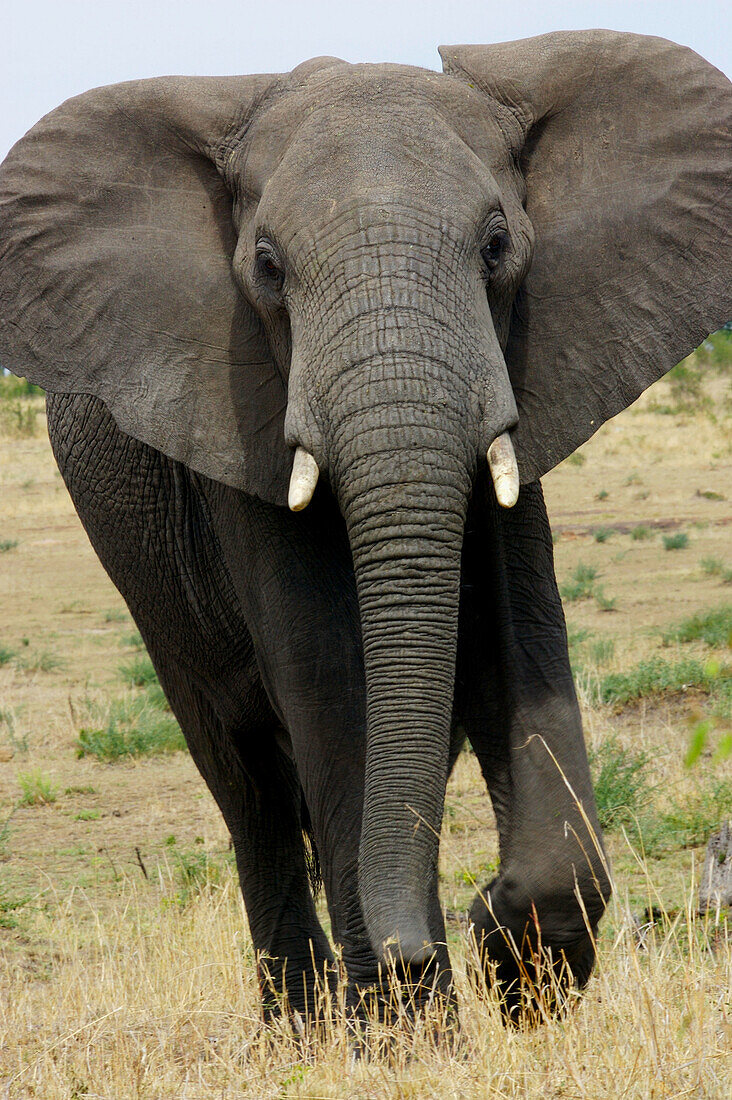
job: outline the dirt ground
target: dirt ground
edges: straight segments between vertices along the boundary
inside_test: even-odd
[[[113,1084],[103,1082],[109,1051],[82,1072],[82,1052],[69,1052],[75,1016],[64,989],[76,988],[78,960],[94,958],[93,988],[106,988],[92,946],[97,929],[120,926],[133,911],[137,928],[169,929],[211,915],[211,892],[200,899],[192,917],[181,896],[186,860],[203,853],[220,867],[221,911],[234,927],[241,916],[232,878],[227,831],[197,771],[185,752],[110,763],[77,756],[79,733],[97,707],[132,690],[121,681],[120,666],[131,659],[132,620],[88,543],[54,463],[39,412],[39,430],[32,436],[0,436],[0,546],[0,598],[0,716],[0,1096],[198,1096],[193,1076],[154,1074],[138,1054],[118,1053]],[[595,672],[621,671],[655,654],[672,660],[681,649],[662,645],[661,632],[685,618],[732,602],[732,589],[720,569],[732,567],[732,442],[727,381],[715,373],[705,384],[707,406],[672,415],[653,408],[669,401],[669,383],[659,383],[545,479],[544,488],[555,537],[556,569],[560,585],[572,578],[579,564],[594,567],[602,596],[565,602],[569,630],[594,641]],[[690,718],[701,703],[692,693],[647,699],[618,711],[582,697],[589,748],[613,735],[621,744],[651,754],[656,788],[681,802],[712,775],[731,777],[730,759],[713,765],[707,752],[696,770],[684,768]],[[449,784],[442,848],[442,896],[446,907],[459,913],[496,864],[497,845],[492,813],[473,758],[464,753]],[[622,912],[640,912],[649,900],[677,911],[689,906],[704,854],[700,845],[645,860],[616,832],[608,840]],[[338,1076],[316,1081],[308,1070],[281,1068],[259,1091],[245,1072],[227,1061],[220,1096],[478,1096],[467,1083],[449,1092],[406,1068],[397,1093],[382,1084],[338,1086]],[[728,941],[724,960],[715,962],[716,1006],[704,1025],[711,1063],[685,1095],[721,1096],[732,1034]],[[521,1078],[515,1063],[496,1095],[620,1096],[578,1072],[561,1092],[543,1092],[540,1079]],[[53,800],[22,805],[22,778],[39,774],[52,787]],[[679,1070],[678,1084],[665,1091],[628,1087],[627,1096],[680,1096],[689,1079]],[[207,936],[187,927],[178,945],[185,955]],[[604,934],[610,952],[621,919],[617,912]],[[663,537],[686,533],[687,545],[666,550]],[[708,659],[702,642],[684,646],[683,655]],[[45,1002],[55,1005],[53,1027],[41,1019]],[[649,1038],[639,1066],[653,1063],[653,1042]],[[89,1018],[96,1020],[105,999],[100,991]],[[154,1037],[140,1046],[148,1051],[166,1046]],[[648,527],[648,538],[632,537],[637,527]],[[254,994],[248,984],[241,996],[253,1004]]]

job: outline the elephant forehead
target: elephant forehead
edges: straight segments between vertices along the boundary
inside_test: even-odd
[[[506,136],[484,100],[465,85],[443,74],[406,66],[378,65],[341,65],[317,72],[303,85],[281,94],[261,113],[243,139],[239,156],[233,155],[229,169],[239,187],[247,196],[262,196],[269,183],[275,182],[283,200],[312,201],[317,205],[355,195],[373,196],[374,190],[394,188],[420,193],[454,207],[462,195],[470,204],[490,186],[491,171],[502,171],[510,161]]]

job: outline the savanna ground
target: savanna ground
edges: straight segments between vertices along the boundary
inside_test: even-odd
[[[185,751],[126,608],[91,551],[53,462],[44,428],[42,400],[10,377],[0,382],[0,1098],[61,1098],[355,1098],[694,1097],[727,1098],[732,1080],[732,939],[724,912],[696,913],[706,839],[732,811],[729,646],[732,610],[730,375],[732,335],[721,333],[544,479],[577,681],[616,891],[599,936],[599,963],[585,995],[567,1017],[530,1031],[504,1031],[495,1001],[478,998],[464,977],[468,948],[459,915],[497,864],[497,838],[488,799],[472,754],[462,754],[449,785],[442,842],[441,883],[461,1004],[462,1041],[434,1046],[424,1032],[392,1040],[389,1057],[353,1063],[349,1037],[339,1019],[321,1040],[302,1044],[284,1027],[268,1033],[261,1027],[252,954],[223,820]]]

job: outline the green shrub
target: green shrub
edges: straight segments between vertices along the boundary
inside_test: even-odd
[[[104,617],[104,621],[108,623],[123,622],[127,620],[128,616],[124,610],[119,608],[113,608],[106,611]]]
[[[727,584],[732,583],[732,568],[727,568],[721,560],[714,558],[703,558],[701,564],[702,571],[708,575],[720,577],[723,583]]]
[[[579,451],[575,451],[573,454],[569,455],[566,461],[569,464],[580,467],[586,463],[586,456]]]
[[[26,398],[34,396],[44,396],[44,390],[40,387],[28,381],[27,379],[10,374],[4,375],[0,370],[0,400],[4,400],[20,398]]]
[[[589,756],[599,820],[601,827],[608,830],[627,824],[635,819],[650,798],[650,788],[646,772],[651,757],[647,753],[633,752],[621,746],[615,737],[606,739],[597,749],[590,751]]]
[[[172,901],[184,908],[199,895],[221,887],[231,880],[234,863],[233,853],[210,854],[200,849],[186,850],[172,849],[174,879],[177,889]]]
[[[663,535],[663,541],[664,549],[668,551],[686,548],[688,544],[688,535],[684,532],[678,532],[671,535]]]
[[[576,567],[569,581],[560,587],[560,594],[563,599],[569,602],[584,598],[588,598],[593,595],[597,573],[597,568],[580,562]]]
[[[6,436],[17,437],[31,437],[35,435],[37,430],[38,408],[24,400],[9,400],[5,399],[0,402],[0,432]]]
[[[596,542],[603,543],[607,541],[614,533],[612,528],[606,527],[595,528],[593,532],[593,537]]]
[[[681,802],[675,801],[667,811],[642,813],[637,820],[630,822],[627,829],[631,841],[639,845],[647,856],[658,857],[670,851],[703,846],[722,821],[732,813],[732,784],[728,781],[718,781],[697,790]]]
[[[603,586],[597,586],[594,591],[594,598],[600,610],[608,612],[615,610],[617,601],[617,597],[609,597],[605,596]]]
[[[186,746],[184,737],[174,717],[152,704],[146,694],[130,700],[117,700],[110,705],[101,725],[95,728],[85,728],[80,731],[76,751],[79,757],[92,756],[101,761],[111,762],[122,758],[164,754],[184,750]]]
[[[16,651],[0,643],[0,666],[10,663],[16,654]]]
[[[632,540],[637,541],[647,540],[653,536],[653,531],[647,526],[643,525],[639,525],[630,530],[630,536]]]
[[[12,898],[8,894],[0,881],[0,928],[7,930],[12,930],[18,927],[19,923],[15,915],[16,912],[27,904],[30,899],[28,897],[20,898]]]
[[[57,798],[57,790],[54,783],[38,769],[28,773],[18,773],[18,779],[21,789],[20,805],[24,806],[41,805],[48,805],[54,803]]]
[[[0,553],[5,553],[10,551],[14,549],[18,546],[18,539],[10,539],[6,540],[0,540]]]
[[[588,652],[591,659],[595,664],[600,665],[605,664],[614,657],[615,649],[615,640],[611,638],[602,638],[589,643],[588,648]]]
[[[63,658],[48,651],[32,651],[21,657],[17,657],[16,664],[19,669],[26,672],[48,672],[64,668],[66,663]]]
[[[141,687],[147,687],[158,682],[156,673],[148,654],[144,653],[136,657],[130,662],[121,666],[119,670],[123,680],[132,686]]]
[[[702,641],[712,647],[720,647],[732,646],[732,605],[724,605],[717,609],[698,613],[663,632],[662,637],[664,644],[668,645],[673,642],[687,643],[695,641]]]
[[[607,674],[599,682],[597,689],[597,701],[610,704],[623,705],[643,697],[685,691],[692,687],[710,694],[713,690],[721,697],[727,697],[732,683],[732,670],[728,667],[721,669],[713,667],[712,663],[703,664],[696,660],[687,659],[669,663],[658,656],[639,663],[628,671]]]

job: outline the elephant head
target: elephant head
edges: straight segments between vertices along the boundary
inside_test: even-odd
[[[503,44],[443,48],[445,74],[395,65],[350,65],[330,57],[308,62],[286,76],[157,79],[101,88],[70,101],[41,121],[10,153],[0,177],[0,349],[4,363],[53,392],[91,392],[104,400],[121,429],[203,474],[278,505],[307,506],[319,477],[330,484],[348,528],[358,589],[367,685],[367,767],[359,883],[367,926],[377,953],[395,942],[410,961],[425,961],[441,931],[433,903],[453,699],[462,539],[471,487],[488,460],[499,504],[513,505],[519,486],[542,476],[728,318],[729,254],[722,242],[729,219],[729,84],[691,51],[661,40],[593,30]]]

